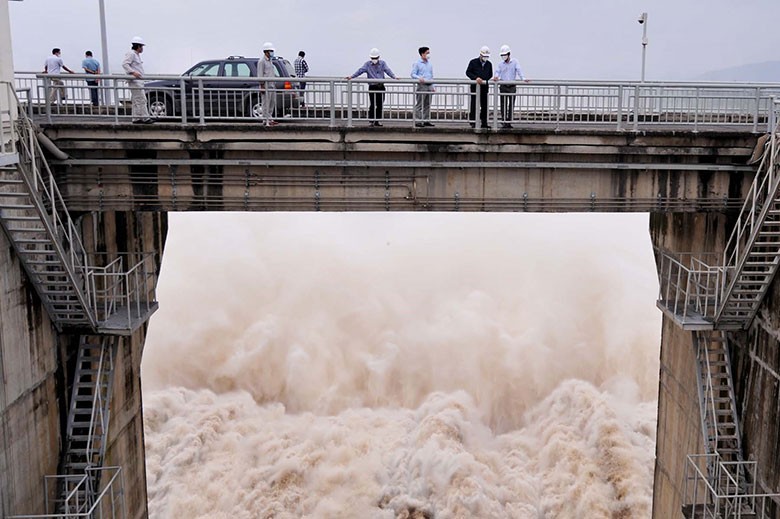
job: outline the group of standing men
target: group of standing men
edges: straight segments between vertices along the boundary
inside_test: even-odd
[[[493,67],[490,61],[490,50],[486,45],[481,48],[478,57],[471,60],[466,70],[466,76],[476,82],[470,86],[471,93],[469,118],[472,128],[476,125],[477,90],[479,87],[479,120],[482,128],[487,128],[488,84],[490,80],[502,82],[528,81],[524,76],[516,59],[511,57],[511,48],[507,45],[502,45],[500,52],[501,60],[494,75]],[[424,46],[417,49],[421,58],[412,65],[411,78],[417,80],[414,114],[417,127],[435,126],[430,120],[431,97],[435,90],[433,83],[433,67],[430,61],[430,47]],[[385,61],[380,59],[380,52],[376,47],[370,50],[368,61],[346,79],[350,80],[363,74],[369,79],[383,80],[387,77],[397,79]],[[368,87],[369,93],[369,125],[374,126],[381,126],[384,96],[386,89],[383,82],[370,83]],[[502,128],[510,128],[514,110],[514,95],[516,91],[516,84],[500,84]]]
[[[131,50],[127,52],[123,60],[122,65],[125,72],[133,77],[128,83],[131,92],[132,118],[132,123],[152,123],[156,121],[149,114],[146,98],[144,94],[142,78],[144,74],[143,61],[141,57],[145,44],[142,38],[136,36],[131,41]],[[76,73],[65,65],[61,56],[61,49],[54,48],[51,55],[45,60],[44,73],[55,75],[61,74],[63,70],[71,74]],[[101,75],[101,66],[98,60],[94,58],[91,51],[86,51],[82,66],[85,74],[96,75]],[[49,94],[49,103],[55,103],[58,99],[64,100],[68,97],[62,80],[54,78],[51,82],[51,90]],[[90,98],[92,106],[99,106],[99,95],[98,91],[99,79],[86,79],[90,94]]]
[[[64,65],[64,61],[61,57],[61,49],[55,47],[52,51],[52,55],[45,60],[44,73],[53,74],[61,74],[63,70],[71,74],[76,73]],[[86,51],[82,66],[84,73],[88,74],[99,75],[101,71],[100,63],[94,58],[91,51]],[[62,80],[56,79],[51,80],[51,90],[49,94],[49,102],[52,103],[56,102],[58,98],[64,100],[68,97]],[[98,86],[98,79],[91,80],[87,78],[86,82],[89,88],[91,103],[94,107],[99,105],[97,84]]]

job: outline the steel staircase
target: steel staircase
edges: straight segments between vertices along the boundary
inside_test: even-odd
[[[107,441],[110,415],[110,400],[112,392],[115,359],[118,351],[119,338],[115,336],[82,336],[78,350],[66,431],[66,445],[63,470],[65,476],[82,476],[87,473],[88,469],[99,468],[103,466]],[[84,495],[77,501],[91,506],[100,482],[89,478],[79,491]],[[58,506],[66,500],[67,488],[61,488]],[[96,477],[100,477],[100,472],[96,472]]]
[[[2,149],[4,159],[0,166],[0,226],[8,237],[22,266],[58,331],[128,335],[143,324],[157,309],[154,294],[156,267],[153,255],[140,253],[109,256],[88,253],[81,241],[80,231],[71,218],[39,143],[33,123],[22,110],[11,123],[4,121],[0,126],[14,129],[13,138]],[[11,110],[2,112],[0,116],[10,114]],[[0,87],[9,87],[3,82]]]
[[[694,344],[697,354],[697,375],[703,437],[706,454],[719,454],[724,462],[742,461],[741,438],[737,415],[736,403],[726,333],[715,331],[694,332]]]
[[[77,228],[70,217],[38,143],[30,120],[21,113],[16,122],[18,133],[17,147],[19,159],[18,163],[0,168],[0,223],[14,248],[27,275],[57,328],[61,330],[66,327],[81,327],[94,328],[97,323],[85,277],[87,261],[87,254],[80,240]]]
[[[775,125],[756,175],[724,253],[724,263],[723,290],[720,307],[714,321],[722,325],[736,323],[745,328],[751,323],[780,265],[780,169],[780,146],[778,142],[778,127]]]

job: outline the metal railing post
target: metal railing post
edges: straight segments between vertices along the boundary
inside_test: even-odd
[[[181,112],[181,123],[186,125],[187,121],[187,106],[186,85],[185,80],[182,76],[179,83],[180,97],[180,102],[179,104]],[[172,102],[172,111],[175,110],[175,103]]]
[[[114,79],[113,78],[112,83],[114,102],[114,121],[117,125],[119,121],[119,107],[120,101],[118,85],[118,80]]]
[[[44,85],[44,100],[47,119],[50,124],[52,121],[51,117],[52,115],[50,98],[51,96],[51,83],[49,77],[43,77]]]
[[[633,129],[635,132],[638,131],[638,125],[640,98],[640,88],[638,84],[634,88],[634,92],[633,115]]]
[[[695,101],[694,122],[694,127],[693,131],[698,132],[699,111],[700,107],[700,88],[697,87],[695,91],[696,91]]]
[[[623,105],[623,97],[624,93],[623,86],[622,84],[618,86],[617,111],[617,125],[616,129],[619,131],[622,130]]]
[[[203,85],[203,81],[200,77],[198,80],[198,90],[199,94],[198,97],[199,119],[199,125],[205,125],[205,103]],[[266,93],[268,93],[268,88],[266,88]]]
[[[353,126],[352,122],[353,116],[352,112],[353,108],[353,85],[352,81],[347,81],[347,127],[351,128]]]
[[[477,82],[475,92],[473,95],[475,96],[475,102],[474,119],[472,122],[474,125],[475,131],[481,128],[481,89],[482,85]]]
[[[333,128],[336,126],[336,114],[335,99],[336,95],[335,90],[335,80],[329,81],[330,97],[330,127]]]
[[[498,128],[499,110],[500,100],[500,96],[498,84],[495,81],[493,84],[493,102],[492,125],[493,129],[495,132]]]
[[[761,90],[760,87],[756,87],[755,92],[755,108],[753,116],[754,121],[753,128],[753,132],[757,134],[758,128],[758,123],[760,111],[760,95]]]

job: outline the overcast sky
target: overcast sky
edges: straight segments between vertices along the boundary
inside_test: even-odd
[[[377,46],[398,75],[408,76],[418,45],[430,45],[437,77],[462,77],[468,60],[486,43],[495,53],[501,44],[508,43],[529,77],[540,79],[638,79],[640,70],[642,28],[636,21],[642,11],[649,12],[647,79],[692,79],[705,72],[733,66],[780,59],[780,0],[569,0],[490,2],[458,0],[432,0],[425,2],[406,0],[286,0],[274,3],[254,0],[137,0],[124,2],[106,0],[110,66],[116,72],[132,37],[139,34],[149,43],[144,56],[147,73],[180,73],[197,61],[234,54],[256,57],[264,40],[274,41],[279,54],[293,59],[299,49],[306,49],[312,75],[347,75],[364,62],[371,47]],[[26,0],[10,4],[16,70],[40,70],[52,47],[61,47],[66,65],[77,68],[85,50],[90,49],[100,58],[100,42],[98,0]]]

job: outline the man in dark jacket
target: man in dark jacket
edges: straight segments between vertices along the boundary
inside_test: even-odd
[[[476,96],[477,84],[479,84],[480,110],[480,119],[482,128],[487,128],[488,82],[493,77],[493,70],[491,62],[489,61],[490,51],[487,46],[483,46],[480,50],[479,57],[472,59],[469,63],[466,72],[467,77],[477,83],[470,86],[471,92],[471,98],[469,118],[471,126],[474,127],[476,122]]]

